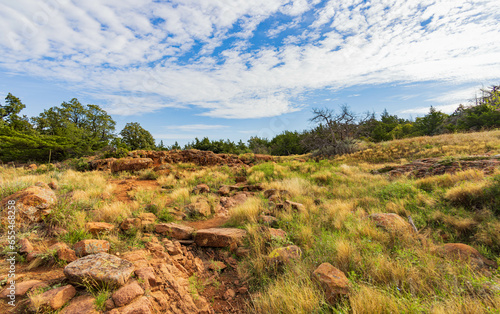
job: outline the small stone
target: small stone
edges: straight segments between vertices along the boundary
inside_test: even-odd
[[[266,215],[261,215],[259,218],[260,222],[263,224],[270,226],[276,226],[278,222],[278,219],[272,216]]]
[[[108,311],[109,311],[115,308],[116,307],[113,300],[112,299],[111,297],[110,299],[106,300],[105,305],[105,310]]]
[[[238,289],[238,293],[240,294],[244,294],[248,292],[248,288],[244,286],[243,286],[239,288]]]
[[[229,247],[233,244],[237,244],[241,243],[243,239],[247,236],[247,232],[243,229],[231,228],[212,228],[208,229],[204,229],[198,230],[195,237],[195,241],[198,246],[211,247]]]
[[[271,236],[274,237],[282,239],[286,239],[287,235],[287,234],[284,230],[280,229],[270,228],[268,229]]]
[[[141,223],[141,225],[143,228],[154,224],[157,218],[153,213],[141,213],[138,218],[140,219]]]
[[[110,246],[109,242],[105,240],[101,240],[87,239],[88,240],[83,240],[76,243],[74,246],[75,253],[79,256],[84,256],[92,254],[102,253],[103,252],[105,253],[109,251],[110,247]]]
[[[32,252],[33,252],[34,249],[32,245],[28,239],[24,238],[19,240],[19,243],[21,247],[19,252],[23,254],[28,254]]]
[[[71,300],[67,306],[59,313],[62,314],[96,314],[100,313],[95,309],[94,301],[95,303],[95,298],[91,296],[87,295],[82,295]]]
[[[107,233],[111,231],[115,228],[115,226],[111,224],[103,222],[87,222],[85,226],[86,230],[88,231],[92,234],[96,235],[100,233]]]
[[[156,225],[156,227],[155,231],[158,233],[180,240],[187,240],[192,238],[192,235],[195,230],[194,228],[187,226],[179,224],[173,223],[161,223]]]
[[[231,191],[229,186],[222,186],[222,188],[221,186],[217,192],[220,196],[225,196],[229,195]]]
[[[302,254],[302,250],[299,247],[294,245],[291,245],[286,247],[277,248],[270,253],[268,257],[270,261],[280,263],[288,263],[292,261],[293,260],[299,260]]]
[[[126,305],[132,301],[134,299],[139,296],[144,294],[144,290],[141,288],[137,282],[133,282],[122,287],[115,292],[113,293],[112,298],[116,306],[119,307]]]
[[[34,287],[43,283],[42,281],[38,280],[28,280],[30,281],[25,281],[17,283],[15,283],[15,291],[14,295],[17,296],[23,296],[30,290]],[[8,283],[6,288],[0,293],[0,298],[5,298],[10,294],[11,290],[7,288],[10,288]]]
[[[313,280],[317,281],[321,286],[325,293],[325,298],[330,304],[334,304],[340,295],[345,295],[349,293],[349,281],[343,272],[328,263],[323,263],[313,272],[312,276]]]
[[[236,296],[236,292],[232,289],[228,289],[224,294],[224,298],[227,300],[231,300],[232,299]]]
[[[209,268],[210,270],[219,272],[223,270],[227,267],[223,262],[219,261],[213,261],[209,263]]]
[[[39,295],[32,297],[32,304],[36,304],[38,308],[39,307],[46,307],[48,306],[54,310],[56,310],[60,308],[70,300],[71,300],[76,293],[76,289],[71,285],[67,285],[62,287],[61,287],[47,291]]]

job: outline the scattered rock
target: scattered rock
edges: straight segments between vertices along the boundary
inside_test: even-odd
[[[78,242],[74,245],[74,249],[77,255],[79,256],[83,256],[105,252],[108,252],[110,248],[110,245],[108,241],[104,240],[86,239],[88,240],[83,240]]]
[[[263,224],[270,226],[276,226],[278,223],[278,219],[272,216],[266,215],[262,215],[259,217],[259,221]]]
[[[135,298],[144,294],[144,290],[140,287],[138,283],[134,281],[135,282],[133,282],[122,287],[113,293],[112,298],[114,302],[115,306],[120,307],[126,305],[131,302]]]
[[[3,199],[0,203],[0,210],[4,219],[7,219],[10,205],[9,203],[15,202],[15,206],[17,213],[16,219],[22,224],[42,221],[43,217],[50,213],[52,208],[57,203],[57,198],[54,192],[49,187],[45,188],[37,186],[32,186],[30,187],[15,193]]]
[[[391,232],[409,232],[414,233],[414,230],[409,223],[400,216],[396,214],[392,213],[377,213],[369,215],[369,218],[374,221],[377,226]]]
[[[209,263],[209,268],[210,270],[219,272],[223,270],[227,267],[223,262],[219,261],[213,261]]]
[[[300,259],[302,254],[302,251],[298,246],[292,245],[288,246],[274,249],[269,255],[268,257],[271,262],[279,264],[286,264],[294,260],[296,260]]]
[[[32,245],[28,239],[24,238],[19,240],[19,244],[21,247],[19,251],[20,253],[24,254],[28,254],[32,252],[33,252],[34,249]]]
[[[221,186],[217,192],[220,196],[227,196],[229,195],[231,191],[229,186]]]
[[[204,229],[198,230],[195,236],[195,242],[198,246],[211,247],[229,247],[233,244],[237,245],[246,237],[247,233],[244,229],[230,228],[211,228],[209,229]]]
[[[207,200],[202,198],[198,198],[195,202],[188,205],[185,208],[186,213],[190,216],[193,217],[201,216],[202,217],[207,217],[212,214],[211,209],[211,208]]]
[[[144,282],[145,287],[143,288],[155,287],[157,284],[156,277],[154,273],[154,269],[151,267],[147,267],[135,270],[135,275]]]
[[[98,283],[106,283],[112,286],[121,286],[125,284],[134,270],[134,265],[130,262],[106,253],[98,253],[81,258],[67,265],[64,269],[65,276],[72,282],[81,283],[88,277]]]
[[[147,297],[143,296],[134,302],[124,307],[120,308],[116,308],[110,311],[109,314],[151,314],[150,303]]]
[[[187,226],[179,224],[173,223],[162,223],[156,225],[156,232],[179,240],[187,240],[192,238],[192,235],[195,230],[194,228]]]
[[[122,158],[112,162],[111,167],[112,172],[127,171],[136,171],[153,167],[153,160],[150,158]]]
[[[127,231],[133,228],[136,229],[140,229],[142,224],[140,219],[138,218],[127,218],[120,224],[120,228],[125,231]]]
[[[138,217],[141,223],[141,227],[144,228],[150,225],[153,225],[155,222],[157,218],[153,213],[141,213]]]
[[[465,244],[459,243],[448,243],[435,249],[436,253],[446,258],[463,261],[465,262],[469,262],[478,267],[483,267],[487,266],[496,268],[497,266],[495,262],[488,259],[481,255],[477,250],[470,246]]]
[[[18,282],[20,283],[15,283],[15,290],[10,290],[8,285],[0,294],[0,298],[7,298],[11,291],[15,291],[14,295],[17,296],[23,296],[30,290],[34,287],[43,283],[42,281],[38,280],[27,280],[29,281]]]
[[[293,209],[298,211],[301,212],[305,211],[305,206],[303,204],[287,200],[286,199],[285,204],[289,206]]]
[[[39,295],[35,296],[31,298],[32,304],[35,308],[42,308],[49,307],[54,310],[56,310],[60,308],[70,300],[71,300],[76,293],[76,289],[71,285],[68,285],[61,287],[47,291]]]
[[[100,233],[106,233],[112,231],[115,227],[114,225],[104,222],[87,222],[85,226],[86,230],[91,233],[95,235],[96,235]]]
[[[205,193],[209,193],[210,191],[210,189],[208,185],[204,184],[199,184],[193,189],[192,193],[197,194]]]
[[[220,202],[222,206],[228,209],[242,204],[246,201],[248,197],[246,193],[245,192],[241,192],[236,194],[231,197],[221,197]]]
[[[72,299],[66,307],[59,313],[62,314],[96,314],[100,313],[95,309],[94,301],[95,303],[95,298],[91,296],[87,295],[83,295]]]
[[[340,295],[345,295],[349,293],[349,281],[343,272],[328,263],[323,263],[313,272],[312,276],[313,280],[317,281],[321,286],[325,294],[326,299],[330,304],[334,304]]]
[[[231,300],[232,299],[236,296],[236,292],[232,289],[228,289],[224,294],[224,298],[227,300]]]

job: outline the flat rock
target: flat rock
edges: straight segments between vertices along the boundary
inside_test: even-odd
[[[95,309],[94,301],[95,303],[95,298],[91,296],[87,295],[83,295],[72,299],[66,307],[59,313],[62,314],[96,314],[100,313]]]
[[[115,306],[120,307],[126,305],[136,298],[136,297],[140,296],[144,294],[144,290],[140,287],[138,283],[134,281],[135,282],[133,282],[122,287],[113,293],[112,298],[114,302]]]
[[[269,255],[268,257],[270,261],[280,263],[288,263],[294,260],[297,260],[301,258],[302,252],[302,251],[298,246],[294,245],[290,245],[290,246],[278,248],[274,249]]]
[[[76,293],[76,289],[71,285],[68,285],[54,289],[49,290],[41,294],[36,296],[31,299],[33,303],[37,305],[37,307],[50,307],[51,309],[56,310],[60,308],[70,300],[71,300]]]
[[[212,228],[208,229],[202,229],[197,231],[195,237],[195,242],[198,246],[211,247],[229,247],[233,245],[237,245],[241,243],[243,239],[247,236],[247,232],[243,229],[231,228]]]
[[[151,314],[150,303],[147,297],[143,296],[138,299],[132,303],[124,307],[118,308],[116,308],[110,311],[109,314]]]
[[[106,233],[111,231],[116,227],[112,224],[111,224],[104,222],[87,222],[85,226],[86,230],[95,235],[101,233]]]
[[[153,167],[153,160],[150,158],[121,158],[116,160],[111,163],[111,168],[112,172],[127,171],[136,171]]]
[[[95,254],[103,252],[108,252],[110,248],[110,245],[108,241],[104,240],[86,239],[88,240],[83,240],[76,243],[74,246],[75,253],[79,256],[84,256],[92,254]]]
[[[194,228],[187,226],[179,224],[173,223],[160,223],[162,224],[157,224],[156,227],[155,231],[158,233],[180,240],[187,240],[192,238],[192,235],[195,230]]]
[[[322,288],[325,293],[325,298],[330,304],[334,304],[340,295],[345,295],[349,293],[349,281],[343,272],[328,263],[323,263],[314,271],[312,275],[312,279],[316,281],[320,284]]]
[[[3,199],[0,203],[0,212],[2,212],[2,217],[7,218],[9,205],[10,206],[9,202],[14,201],[17,214],[16,219],[22,223],[29,223],[42,221],[43,217],[50,213],[52,207],[56,204],[57,200],[55,193],[51,189],[37,186],[32,186],[15,193]]]
[[[28,291],[34,287],[43,283],[42,281],[38,280],[30,280],[21,282],[15,284],[15,291],[14,295],[17,296],[24,296]],[[9,284],[7,283],[6,287],[0,294],[0,298],[5,298],[9,295],[11,290],[7,289],[9,288]]]
[[[436,253],[446,258],[454,260],[458,260],[466,262],[470,262],[475,265],[479,267],[483,267],[488,266],[493,267],[497,267],[496,263],[486,258],[482,255],[474,248],[468,245],[460,243],[448,243],[435,249]]]
[[[64,269],[65,276],[72,282],[79,283],[83,283],[84,278],[88,277],[99,283],[106,283],[112,286],[121,286],[125,284],[134,270],[134,265],[130,262],[106,253],[99,253],[97,254],[89,255],[79,259],[67,265]]]

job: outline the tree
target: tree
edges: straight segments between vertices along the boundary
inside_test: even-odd
[[[139,123],[134,122],[132,123],[127,123],[124,128],[120,133],[123,141],[131,150],[136,150],[140,149],[149,150],[155,149],[155,141],[153,137],[150,132],[141,127]]]
[[[301,143],[302,138],[302,134],[295,131],[294,132],[286,131],[276,136],[271,140],[270,145],[271,154],[277,156],[284,156],[296,154],[303,154],[307,152],[306,148]]]
[[[417,135],[426,135],[430,136],[442,133],[444,127],[443,123],[448,116],[448,115],[437,110],[431,105],[429,112],[426,116],[417,118],[414,124],[414,128]]]
[[[11,128],[18,131],[24,132],[28,132],[32,131],[32,126],[29,121],[28,117],[24,116],[22,117],[18,114],[26,107],[19,98],[14,96],[9,92],[5,99],[6,103],[5,106],[0,105],[0,124],[6,124]]]

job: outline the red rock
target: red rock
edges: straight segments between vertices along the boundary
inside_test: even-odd
[[[209,193],[210,191],[210,189],[208,185],[204,184],[198,184],[193,190],[192,192],[196,194],[205,193]]]
[[[141,226],[143,227],[154,224],[157,218],[153,213],[141,213],[138,218],[139,218],[141,222]]]
[[[109,251],[110,247],[109,241],[101,240],[87,239],[89,240],[84,240],[77,242],[74,246],[75,253],[79,256],[85,256],[90,254],[105,253]]]
[[[272,237],[274,237],[282,239],[286,239],[287,235],[287,234],[284,230],[280,229],[269,228],[269,231]]]
[[[243,239],[247,236],[247,232],[243,229],[231,228],[212,228],[208,229],[204,229],[198,230],[195,236],[195,242],[198,246],[213,247],[230,247],[233,243],[237,245],[241,243]]]
[[[199,198],[194,202],[186,206],[185,209],[186,213],[190,216],[194,216],[195,217],[197,216],[206,217],[210,216],[212,212],[209,204],[207,200],[203,198]]]
[[[153,160],[149,158],[121,158],[112,162],[111,167],[112,172],[127,171],[136,171],[153,167]]]
[[[122,287],[113,293],[112,298],[114,302],[115,306],[120,307],[126,305],[136,298],[137,297],[144,294],[144,290],[141,288],[137,282],[133,282]]]
[[[34,287],[43,283],[42,281],[38,280],[30,280],[21,282],[15,284],[15,291],[14,295],[19,296],[23,296],[30,290]],[[0,298],[5,298],[10,294],[11,290],[7,289],[9,288],[9,283],[8,281],[6,287],[0,294]]]
[[[222,262],[220,261],[212,261],[211,263],[210,261],[209,268],[210,270],[219,272],[228,267]]]
[[[77,259],[75,251],[69,248],[65,243],[60,242],[53,245],[48,248],[48,251],[54,251],[57,253],[58,259],[63,261],[70,262],[74,261]]]
[[[145,297],[143,296],[138,299],[132,303],[126,306],[119,309],[115,309],[110,312],[110,314],[114,313],[112,312],[114,311],[118,311],[115,313],[126,314],[149,314],[151,313],[149,300]]]
[[[369,215],[369,218],[374,221],[377,226],[382,228],[388,231],[394,231],[414,233],[414,231],[410,224],[406,221],[400,216],[396,214],[392,213],[377,213]]]
[[[477,250],[470,246],[465,244],[459,243],[447,243],[442,246],[435,249],[435,252],[442,256],[446,258],[468,262],[470,261],[473,264],[479,267],[489,266],[496,268],[497,266],[495,262],[488,259],[481,255]]]
[[[87,295],[82,295],[71,300],[67,306],[59,313],[62,314],[96,314],[100,313],[95,309],[95,298],[91,296]]]
[[[17,213],[16,219],[21,223],[29,223],[42,221],[43,217],[50,213],[51,209],[57,203],[57,198],[54,192],[49,188],[44,188],[37,186],[32,186],[30,187],[15,193],[3,199],[0,203],[0,211],[4,219],[7,219],[10,204],[9,201],[15,201],[15,206]]]
[[[293,260],[299,260],[302,254],[302,251],[298,246],[292,245],[288,246],[274,249],[269,255],[268,257],[271,262],[282,263],[288,263],[292,261]]]
[[[144,282],[145,286],[148,287],[153,287],[157,285],[156,277],[154,273],[154,269],[151,267],[145,267],[147,268],[142,268],[135,270],[135,275]]]
[[[192,235],[195,230],[194,228],[187,226],[179,224],[173,223],[162,223],[156,225],[156,232],[179,240],[184,240],[191,239]]]
[[[47,291],[41,294],[36,296],[31,299],[33,303],[40,307],[44,307],[48,306],[54,310],[56,310],[60,308],[70,300],[71,300],[76,293],[76,289],[71,285],[68,285],[61,287]]]
[[[86,230],[95,235],[101,233],[106,233],[111,231],[116,227],[113,225],[108,223],[102,222],[87,222],[85,226]]]
[[[21,247],[19,252],[24,254],[28,254],[32,252],[33,252],[34,249],[32,245],[29,240],[24,238],[19,240],[19,243]]]
[[[125,231],[132,229],[130,228],[140,229],[142,225],[141,220],[138,218],[127,218],[120,224],[120,228]]]
[[[334,304],[340,295],[345,295],[349,293],[349,281],[343,272],[328,263],[323,263],[313,272],[312,276],[313,280],[317,281],[321,286],[325,293],[325,298],[330,304]]]

